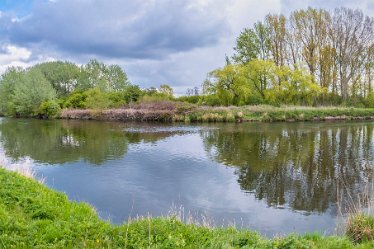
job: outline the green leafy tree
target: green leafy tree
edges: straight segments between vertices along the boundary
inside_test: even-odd
[[[221,104],[226,105],[237,105],[246,103],[246,99],[250,94],[250,90],[242,73],[242,65],[228,65],[223,68],[215,70],[209,74],[210,78],[204,82],[203,87],[206,94],[216,94],[220,100]]]
[[[56,91],[40,71],[35,69],[32,69],[21,75],[20,80],[16,82],[14,88],[14,92],[11,98],[14,106],[13,113],[10,115],[17,116],[32,116],[38,114],[40,105],[43,101],[52,100],[56,98]]]
[[[80,68],[73,63],[69,62],[55,61],[57,62],[48,62],[39,64],[33,67],[33,68],[41,71],[45,77],[52,85],[56,91],[58,97],[65,97],[72,93],[75,89],[80,75]]]
[[[237,39],[236,43],[236,47],[234,48],[235,52],[233,59],[236,63],[246,64],[252,60],[257,59],[265,60],[269,58],[270,48],[270,43],[269,30],[261,21],[255,24],[253,29],[246,28],[240,35]]]
[[[129,84],[129,82],[126,73],[117,65],[112,65],[108,66],[103,63],[96,60],[90,60],[90,62],[82,67],[82,71],[78,83],[78,88],[81,90],[86,90],[92,88],[97,88],[104,92],[115,91],[120,91],[125,89]]]
[[[25,73],[23,69],[14,67],[10,67],[2,76],[0,82],[0,112],[5,115],[11,115],[15,114],[14,93],[16,84],[21,80],[23,76],[21,76]]]

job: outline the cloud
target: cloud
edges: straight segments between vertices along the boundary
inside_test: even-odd
[[[4,72],[8,67],[13,66],[18,66],[23,67],[28,65],[27,61],[30,57],[32,52],[25,48],[22,48],[10,45],[2,45],[4,46],[0,46],[0,73]]]
[[[102,0],[66,0],[60,1],[37,2],[30,16],[18,21],[8,23],[6,29],[10,42],[20,46],[50,49],[72,54],[76,53],[90,55],[94,55],[111,58],[161,58],[171,53],[191,50],[197,47],[209,46],[218,42],[220,37],[224,36],[229,30],[227,23],[218,11],[210,12],[212,3],[198,4],[190,4],[195,1],[156,0],[136,0],[130,1],[114,0],[110,1]]]

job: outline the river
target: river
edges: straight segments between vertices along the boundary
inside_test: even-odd
[[[167,124],[53,120],[11,119],[2,118],[0,122],[0,135],[2,163],[9,167],[31,167],[37,178],[42,179],[47,186],[66,193],[71,200],[86,202],[94,206],[100,216],[116,224],[127,222],[130,218],[178,214],[184,220],[217,227],[234,225],[239,228],[249,228],[267,236],[283,235],[294,232],[301,233],[316,231],[325,234],[333,234],[347,203],[356,203],[358,197],[364,193],[372,181],[374,149],[373,145],[374,122],[245,123],[239,124]]]

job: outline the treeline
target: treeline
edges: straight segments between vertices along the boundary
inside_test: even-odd
[[[62,108],[85,109],[85,108],[94,109],[117,108],[129,103],[138,101],[139,99],[156,98],[167,99],[173,97],[173,89],[167,85],[162,85],[157,89],[153,87],[146,89],[142,89],[138,86],[130,83],[124,70],[119,65],[107,65],[96,60],[91,60],[86,65],[80,66],[73,63],[59,61],[42,63],[26,69],[15,67],[10,68],[0,77],[0,113],[7,116],[20,117],[40,116],[41,117],[52,117],[57,115]]]
[[[210,73],[203,85],[205,94],[212,95],[205,101],[212,104],[237,105],[262,103],[277,104],[298,104],[321,105],[326,104],[367,105],[374,106],[373,83],[374,51],[374,19],[364,15],[362,11],[345,8],[339,8],[331,13],[322,9],[309,8],[305,10],[294,11],[288,18],[282,14],[276,15],[268,14],[265,20],[255,23],[253,27],[244,29],[237,39],[234,55],[230,58],[226,58],[226,66]]]

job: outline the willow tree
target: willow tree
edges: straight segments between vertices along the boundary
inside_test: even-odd
[[[251,92],[249,87],[243,75],[243,65],[226,65],[225,67],[213,71],[209,74],[209,78],[204,82],[203,89],[206,94],[215,94],[220,98],[221,104],[226,105],[235,105],[244,104]]]

